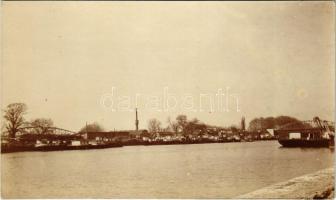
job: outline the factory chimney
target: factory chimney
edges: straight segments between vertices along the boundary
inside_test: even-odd
[[[138,118],[137,107],[136,110],[136,117],[135,124],[137,133],[138,132],[138,128],[139,122]]]

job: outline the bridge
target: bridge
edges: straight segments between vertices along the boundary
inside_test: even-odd
[[[72,131],[56,127],[49,127],[33,126],[28,126],[26,127],[20,128],[19,131],[20,132],[23,134],[30,133],[33,131],[31,130],[36,130],[41,129],[45,131],[45,132],[49,134],[62,135],[70,135],[77,134],[77,132]]]
[[[52,138],[67,139],[71,139],[78,138],[79,134],[76,132],[68,130],[62,128],[54,127],[31,126],[26,126],[26,127],[19,128],[18,133],[17,131],[16,136],[21,137],[28,138],[26,137],[33,138],[47,138],[45,137]],[[9,132],[8,131],[5,131],[1,133],[3,138],[8,138],[9,134]]]

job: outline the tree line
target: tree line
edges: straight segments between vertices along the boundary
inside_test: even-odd
[[[153,118],[148,121],[148,130],[150,133],[165,132],[171,132],[178,133],[180,132],[184,134],[190,134],[194,132],[195,130],[204,131],[207,127],[207,125],[196,118],[189,120],[188,119],[186,115],[181,114],[177,116],[175,120],[171,120],[170,116],[167,120],[168,125],[164,128],[162,127],[162,123],[157,119]]]
[[[8,133],[9,137],[14,138],[21,129],[25,127],[34,127],[31,131],[31,133],[38,134],[50,134],[50,128],[54,125],[52,120],[48,118],[38,118],[28,121],[26,121],[24,117],[27,112],[27,106],[23,103],[12,103],[7,106],[4,111],[4,126]],[[163,127],[161,122],[157,119],[153,118],[148,121],[148,131],[151,133],[155,133],[164,131],[167,132],[182,133],[186,135],[192,134],[196,131],[201,132],[205,132],[208,127],[215,127],[206,124],[195,118],[189,120],[186,115],[180,114],[173,120],[170,118],[167,119],[167,126]],[[268,129],[279,129],[287,125],[285,128],[310,128],[312,127],[293,117],[287,116],[279,116],[277,117],[255,118],[250,121],[248,128],[249,131],[265,131]],[[92,131],[104,131],[104,128],[95,122],[96,123],[89,124],[83,127],[79,132]],[[243,116],[240,126],[232,125],[228,127],[218,127],[220,128],[236,132],[240,130],[245,130],[245,119]]]
[[[268,129],[294,129],[309,128],[313,128],[308,124],[303,122],[293,117],[287,116],[279,116],[277,117],[270,117],[262,118],[264,117],[256,118],[252,119],[249,124],[249,131],[265,131]]]
[[[167,121],[168,123],[167,127],[163,128],[161,122],[157,119],[153,118],[148,121],[148,131],[151,133],[166,131],[177,133],[179,132],[187,135],[191,134],[195,131],[203,132],[209,127],[213,127],[215,126],[208,125],[195,118],[189,121],[186,115],[178,115],[175,120],[172,121],[169,117]],[[279,116],[277,117],[270,117],[262,118],[264,117],[255,118],[250,121],[248,126],[247,131],[254,132],[266,132],[267,129],[292,129],[307,128],[311,128],[311,126],[293,117],[287,116]],[[242,117],[240,125],[233,125],[226,127],[217,127],[224,130],[229,130],[233,132],[246,131],[245,122],[245,117]]]

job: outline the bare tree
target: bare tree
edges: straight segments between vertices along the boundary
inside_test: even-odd
[[[31,126],[36,127],[33,130],[35,134],[46,134],[50,133],[50,127],[54,126],[53,125],[53,121],[50,119],[43,118],[39,118],[37,119],[36,119],[31,122]]]
[[[1,137],[4,137],[8,135],[8,132],[6,128],[6,124],[4,120],[1,120]]]
[[[104,131],[104,129],[101,125],[96,122],[90,124],[88,124],[82,128],[81,129],[79,132],[83,133],[86,132],[100,132]]]
[[[4,117],[6,121],[6,128],[9,134],[9,137],[14,138],[15,138],[16,134],[22,126],[23,125],[25,121],[24,117],[23,117],[27,110],[27,106],[23,103],[11,103],[13,104],[9,104],[4,111]]]
[[[183,134],[186,130],[186,127],[188,123],[187,118],[187,116],[185,115],[178,115],[176,118],[177,123],[179,127],[178,128],[182,130]]]
[[[158,120],[154,118],[152,120],[151,118],[148,122],[148,129],[150,133],[156,133],[160,131],[161,129],[161,122]]]
[[[169,129],[175,133],[178,133],[179,127],[178,123],[175,121],[171,121],[170,117],[169,116],[167,120],[169,128]]]
[[[239,129],[236,125],[232,125],[230,126],[229,127],[229,128],[233,133],[237,133]]]
[[[185,133],[188,134],[192,134],[196,131],[200,133],[205,132],[207,126],[203,123],[201,122],[196,118],[195,118],[190,121],[188,121],[186,126],[185,127]]]
[[[287,116],[278,116],[278,117],[254,118],[249,124],[249,130],[252,131],[265,131],[266,129],[283,128],[288,129],[293,128],[291,129],[298,128],[311,128],[310,125],[305,124],[299,120],[293,117]]]

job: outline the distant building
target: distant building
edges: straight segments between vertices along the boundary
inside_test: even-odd
[[[86,132],[81,134],[84,140],[85,139],[90,144],[94,145],[97,144],[113,142],[122,141],[120,142],[127,141],[131,138],[130,132],[128,131],[110,131],[108,132]]]
[[[156,132],[155,139],[155,140],[164,141],[169,141],[176,140],[176,134],[172,132],[158,132],[157,134]]]
[[[152,134],[147,131],[144,132],[139,135],[139,136],[142,141],[152,141],[153,137],[152,139]]]
[[[148,132],[148,131],[144,129],[139,129],[141,130],[127,130],[127,132],[129,132],[131,138],[142,138],[140,137],[144,134],[147,134]]]

